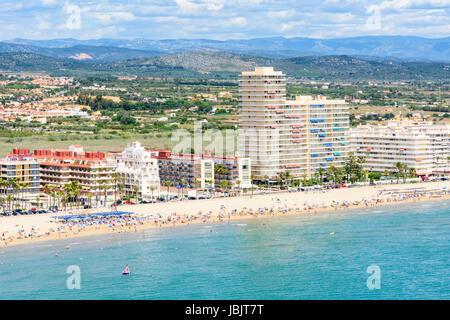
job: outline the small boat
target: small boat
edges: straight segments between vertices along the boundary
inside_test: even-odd
[[[126,267],[122,272],[123,275],[127,275],[130,274],[130,271],[128,263]]]

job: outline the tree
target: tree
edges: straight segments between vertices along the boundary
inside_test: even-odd
[[[321,168],[318,168],[316,171],[316,173],[319,178],[320,185],[321,184],[323,183],[323,177],[325,173],[325,169]]]
[[[397,162],[395,165],[395,169],[397,170],[396,173],[397,181],[397,185],[399,182],[400,176],[401,176],[404,169],[405,165],[400,162]]]
[[[343,170],[345,177],[346,177],[346,181],[352,182],[352,183],[356,181],[361,180],[365,177],[362,164],[366,162],[364,157],[358,157],[357,159],[353,152],[350,152],[346,162],[345,163]]]
[[[237,180],[236,183],[237,187],[238,185],[239,195],[241,192],[241,183],[243,183],[239,180]]]
[[[328,170],[330,176],[331,176],[334,185],[340,182],[342,178],[342,169],[334,166],[332,164]]]
[[[150,188],[151,193],[152,191],[152,204],[153,202],[153,193],[154,193],[156,189],[155,186],[151,185]]]
[[[183,198],[184,192],[184,187],[186,184],[186,180],[184,179],[180,179],[179,183],[180,181],[181,191],[181,198]]]
[[[117,195],[119,187],[120,181],[121,183],[124,179],[120,174],[120,173],[115,172],[112,176],[113,181],[114,185],[114,198],[115,204],[117,201]]]
[[[136,203],[138,202],[139,188],[139,186],[133,186],[133,190],[135,198]]]
[[[253,196],[254,187],[253,186],[253,182],[255,178],[254,174],[252,174],[250,175],[251,185],[251,195]]]
[[[170,181],[165,181],[165,185],[167,188],[167,194],[166,201],[170,200],[169,199],[169,195],[170,187],[172,184],[172,182]]]
[[[266,182],[266,188],[269,188],[269,177],[266,175],[264,175],[264,179]]]

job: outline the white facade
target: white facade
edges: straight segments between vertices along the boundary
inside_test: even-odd
[[[160,183],[158,165],[157,159],[153,158],[151,152],[146,150],[140,143],[136,141],[127,147],[117,158],[118,165],[117,170],[123,179],[123,189],[125,193],[134,196],[136,196],[136,190],[139,196],[145,199],[154,199],[159,196],[160,188]]]
[[[342,167],[348,154],[349,109],[344,100],[329,100],[324,97],[301,96],[292,101],[287,101],[285,97],[285,80],[283,74],[270,68],[256,68],[254,72],[243,72],[240,79],[240,87],[239,91],[241,106],[239,121],[241,131],[239,135],[238,149],[240,157],[247,157],[251,159],[252,171],[256,178],[261,180],[274,179],[282,172],[289,171],[292,176],[299,178],[303,176],[310,177],[320,168],[325,170],[331,166]]]
[[[435,173],[442,173],[450,171],[449,163],[450,149],[450,127],[445,125],[434,125],[429,122],[401,121],[393,120],[384,125],[368,125],[360,126],[351,130],[350,136],[351,142],[351,148],[357,156],[364,156],[366,160],[364,167],[368,170],[381,172],[390,171],[395,171],[395,165],[399,162],[415,169],[418,175],[427,175]]]

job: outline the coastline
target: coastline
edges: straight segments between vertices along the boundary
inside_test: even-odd
[[[326,212],[331,212],[359,208],[363,209],[400,204],[438,200],[450,200],[450,195],[447,191],[438,197],[415,195],[399,199],[391,194],[413,188],[421,188],[420,192],[425,193],[448,187],[450,183],[446,181],[421,184],[414,184],[375,186],[345,189],[336,189],[323,191],[278,193],[260,195],[187,201],[128,206],[123,206],[120,210],[133,212],[140,217],[146,217],[147,221],[141,224],[135,225],[127,224],[111,226],[105,225],[95,225],[68,230],[49,232],[59,223],[49,221],[51,215],[12,217],[0,217],[0,231],[11,234],[8,239],[0,242],[0,247],[4,248],[38,242],[119,233],[129,233],[156,228],[164,228],[202,224],[225,223],[232,221],[300,215],[311,215]],[[22,238],[17,238],[17,233],[13,234],[13,227],[17,228],[20,224],[14,224],[14,219],[21,222],[28,218],[35,218],[27,222],[32,223],[44,235]],[[159,222],[155,222],[155,215],[148,215],[149,211],[158,212],[158,216],[162,218]],[[180,213],[179,207],[185,211],[188,206],[190,213]],[[204,207],[209,209],[207,214],[201,212]],[[383,190],[390,190],[390,193],[378,194]],[[4,225],[5,219],[10,219],[9,224]]]

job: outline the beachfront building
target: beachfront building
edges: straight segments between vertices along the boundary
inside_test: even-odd
[[[252,171],[256,179],[262,181],[275,179],[280,173],[288,171],[294,178],[311,177],[320,169],[326,170],[331,166],[342,167],[348,154],[349,109],[347,103],[343,100],[329,100],[325,97],[298,96],[294,101],[286,100],[285,93],[285,80],[282,72],[275,71],[270,67],[257,67],[254,71],[242,73],[239,82],[239,91],[241,108],[239,116],[240,130],[238,144],[238,156],[251,159]]]
[[[11,208],[11,200],[22,207],[30,207],[35,200],[39,197],[40,189],[40,170],[38,162],[32,158],[28,149],[14,149],[12,153],[7,155],[2,159],[0,159],[0,192],[1,206],[5,206],[5,208],[15,209],[16,208]]]
[[[395,171],[396,163],[406,164],[408,168],[414,168],[417,175],[431,175],[444,174],[450,172],[449,160],[450,154],[450,126],[446,125],[436,125],[429,122],[405,120],[392,120],[383,125],[364,125],[354,128],[350,132],[351,148],[357,156],[363,156],[367,162],[363,163],[366,170],[378,172],[390,172]]]
[[[168,150],[150,150],[158,161],[159,171],[159,175],[162,185],[169,181],[174,186],[180,185],[180,181],[184,180],[187,187],[199,187],[203,189],[213,188],[221,185],[222,181],[228,181],[231,186],[236,186],[238,183],[240,188],[251,188],[251,183],[250,179],[251,173],[251,161],[247,158],[220,156],[205,154],[173,153]],[[220,166],[222,170],[217,170]]]
[[[66,184],[76,181],[82,188],[81,198],[86,200],[94,199],[100,203],[104,202],[105,196],[111,198],[117,190],[114,180],[114,173],[116,172],[117,162],[111,155],[100,152],[85,152],[81,146],[72,146],[67,150],[34,150],[32,157],[38,161],[40,168],[41,178],[40,182],[43,189],[46,185],[56,186],[61,191]]]
[[[160,183],[158,165],[158,160],[152,157],[152,153],[144,148],[140,143],[136,141],[131,144],[121,153],[117,157],[117,173],[119,173],[122,179],[123,191],[126,195],[133,196],[137,196],[144,199],[154,200],[158,197],[160,190]]]

